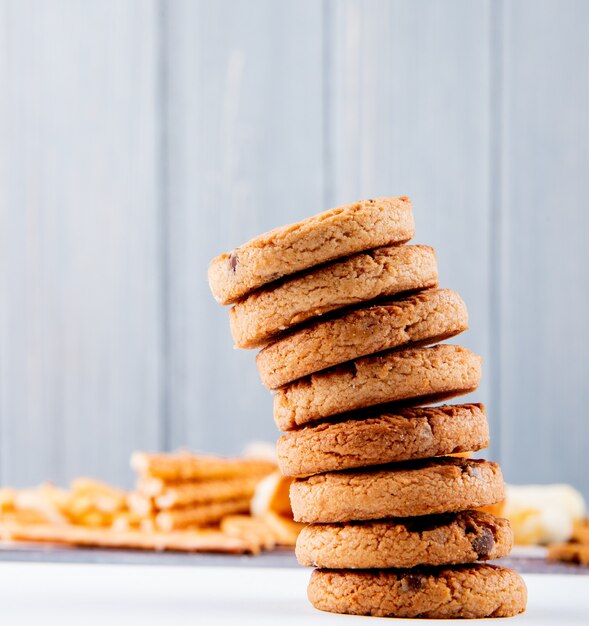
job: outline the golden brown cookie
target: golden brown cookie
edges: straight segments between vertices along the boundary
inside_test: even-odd
[[[220,304],[230,304],[254,290],[281,277],[301,271],[332,260],[374,248],[408,241],[413,236],[414,228],[411,201],[406,197],[372,199],[338,207],[291,225],[281,227],[256,237],[230,253],[221,255],[212,260],[208,274],[211,291]]]
[[[335,415],[375,405],[410,400],[414,404],[422,404],[467,393],[478,388],[481,375],[481,357],[462,347],[453,345],[439,345],[428,348],[409,348],[368,357],[321,372],[299,380],[280,389],[274,397],[274,418],[279,429],[286,431],[311,422]]]
[[[461,333],[468,328],[468,316],[466,306],[457,293],[447,289],[430,289],[395,301],[378,304],[347,312],[334,318],[315,322],[265,347],[258,355],[256,361],[263,383],[271,389],[276,389],[295,380],[335,365],[368,355],[409,344],[433,344]]]
[[[391,246],[357,254],[285,280],[255,292],[235,304],[230,311],[230,328],[236,347],[248,349],[264,346],[285,331],[312,318],[349,306],[409,291],[437,286],[437,268],[434,250],[426,246]]]
[[[393,517],[408,517],[461,511],[488,505],[504,498],[504,481],[498,464],[489,461],[451,457],[441,457],[384,466],[363,470],[347,470],[314,475],[310,477],[297,479],[291,484],[290,497],[295,521],[310,523],[327,523],[381,519]]]
[[[296,555],[300,565],[334,569],[410,568],[422,565],[442,565],[468,563],[501,558],[509,554],[513,541],[513,534],[508,521],[479,511],[464,511],[458,513],[366,522],[350,522],[341,524],[312,524],[304,527],[299,536],[296,546]]]
[[[580,565],[589,566],[589,545],[575,542],[568,543],[553,544],[548,547],[548,553],[547,558],[551,561],[559,561],[580,564]]]
[[[571,537],[572,540],[580,543],[589,545],[589,518],[585,518],[575,522],[573,525],[573,529]]]
[[[366,571],[332,570],[314,570],[308,589],[308,597],[314,607],[320,610],[337,613],[385,617],[454,619],[461,618],[508,617],[525,612],[527,600],[527,589],[523,580],[515,571],[487,564],[476,564],[441,568],[425,568],[414,570],[370,570]]]
[[[467,404],[432,407],[404,408],[392,413],[377,414],[363,419],[351,419],[331,423],[325,422],[285,433],[277,442],[277,453],[281,472],[288,476],[302,476],[337,470],[365,467],[394,462],[433,457],[465,451],[476,451],[488,446],[489,430],[484,408],[481,404]]]

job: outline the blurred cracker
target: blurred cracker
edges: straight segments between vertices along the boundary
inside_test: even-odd
[[[175,453],[155,453],[135,452],[131,458],[131,467],[141,476],[152,476],[170,480],[184,480],[230,478],[242,476],[264,476],[276,470],[276,464],[271,461],[261,459],[241,458],[232,459],[210,456],[193,455],[185,452]]]
[[[289,490],[292,479],[282,475],[277,471],[262,480],[256,487],[254,496],[252,502],[252,512],[254,515],[261,516],[268,511],[273,511],[289,518],[293,517],[290,503]]]
[[[67,506],[71,509],[78,509],[81,513],[82,511],[96,510],[106,513],[112,514],[126,508],[126,492],[118,488],[97,480],[85,477],[74,479],[70,486],[70,500]]]
[[[71,482],[70,487],[70,492],[77,494],[90,494],[97,495],[99,494],[106,495],[116,500],[124,501],[126,494],[124,490],[99,480],[87,477],[78,477]]]
[[[11,488],[6,487],[4,488],[0,488],[0,516],[5,513],[12,512],[15,508],[16,490]]]
[[[116,504],[112,501],[106,505],[101,495],[98,499],[91,495],[87,494],[81,495],[71,495],[68,501],[64,512],[72,523],[83,525],[96,526],[107,526],[111,525],[114,514],[121,509],[120,504]]]
[[[272,532],[278,545],[288,547],[294,547],[299,534],[305,525],[294,521],[292,518],[286,517],[274,511],[266,511],[260,518]]]
[[[241,538],[230,536],[215,530],[193,530],[161,533],[132,530],[118,532],[111,529],[87,528],[69,525],[65,526],[40,525],[24,526],[16,524],[1,524],[0,535],[6,540],[63,544],[75,546],[88,546],[106,548],[133,549],[165,551],[236,553],[252,552],[255,548]]]
[[[256,477],[243,477],[230,479],[180,483],[175,486],[166,487],[160,494],[154,497],[155,507],[160,510],[207,503],[220,502],[245,498],[251,499],[260,479]]]
[[[77,525],[97,528],[98,527],[112,527],[113,516],[114,515],[95,510],[88,510],[71,521]]]
[[[139,529],[145,532],[157,532],[158,530],[155,521],[155,517],[152,513],[152,515],[145,517],[141,519],[139,525]]]
[[[123,511],[114,514],[111,521],[111,526],[114,531],[125,531],[133,529],[139,529],[143,518],[130,511]]]
[[[14,500],[14,509],[19,512],[28,511],[32,511],[38,514],[47,522],[58,525],[63,525],[68,523],[67,517],[64,514],[68,497],[68,492],[49,483],[44,483],[35,488],[27,489],[17,490]]]
[[[187,484],[185,481],[167,481],[161,478],[150,476],[142,476],[138,478],[136,485],[136,492],[146,497],[152,498],[163,493],[168,488],[175,488]]]
[[[46,517],[40,513],[34,510],[22,510],[20,511],[10,511],[3,514],[2,515],[0,524],[11,523],[22,525],[43,524],[48,524]]]
[[[272,532],[278,545],[291,547],[295,545],[297,537],[304,525],[294,522],[290,503],[289,490],[293,479],[282,475],[277,471],[259,483],[252,501],[252,514],[265,523]]]
[[[136,515],[142,517],[148,516],[153,513],[155,509],[152,498],[148,497],[136,492],[130,492],[127,496],[127,505],[129,510]]]
[[[231,515],[224,517],[221,521],[220,528],[222,532],[230,536],[241,538],[251,545],[256,547],[255,554],[263,550],[269,550],[274,548],[276,544],[275,536],[266,523],[260,519],[252,517],[248,515]]]
[[[179,509],[171,509],[166,511],[160,512],[155,515],[155,524],[157,529],[167,532],[180,529],[196,526],[205,526],[219,523],[224,516],[235,514],[249,512],[250,502],[250,498],[245,498],[219,503],[213,503]]]

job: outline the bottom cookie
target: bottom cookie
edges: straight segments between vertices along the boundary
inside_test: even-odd
[[[385,617],[454,619],[461,618],[508,617],[525,612],[528,591],[523,580],[515,571],[492,565],[475,564],[441,568],[418,568],[411,570],[378,570],[360,571],[338,570],[315,570],[312,574],[308,589],[308,597],[314,607],[320,610],[336,613]]]

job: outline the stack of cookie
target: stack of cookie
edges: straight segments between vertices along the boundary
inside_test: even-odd
[[[434,345],[467,329],[467,309],[457,293],[439,288],[435,252],[427,246],[405,245],[415,230],[409,198],[382,198],[339,207],[296,224],[273,230],[212,261],[209,271],[211,290],[221,304],[234,304],[230,312],[231,329],[237,348],[262,348],[256,360],[264,384],[274,391],[274,417],[279,428],[287,433],[278,441],[279,464],[284,475],[297,477],[290,490],[295,520],[308,523],[297,541],[298,562],[314,567],[308,594],[315,607],[332,612],[401,617],[463,617],[510,616],[525,610],[526,586],[516,572],[478,562],[505,556],[511,548],[512,534],[507,522],[475,509],[501,501],[504,487],[499,467],[491,462],[443,455],[479,450],[488,446],[488,426],[482,405],[423,406],[476,390],[481,376],[481,357],[456,345]]]

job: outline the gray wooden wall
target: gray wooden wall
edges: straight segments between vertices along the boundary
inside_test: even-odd
[[[205,281],[208,259],[269,228],[360,197],[407,194],[414,199],[418,241],[436,246],[443,285],[457,289],[469,304],[472,330],[459,340],[485,356],[485,384],[474,397],[487,402],[494,437],[490,455],[501,461],[511,482],[569,481],[589,493],[588,352],[589,258],[589,4],[583,0],[289,0],[122,1],[118,0],[0,0],[0,482],[24,484],[50,479],[62,482],[81,473],[129,484],[128,456],[133,449],[168,449],[183,445],[219,453],[237,453],[248,439],[275,439],[270,396],[259,383],[253,353],[233,351],[226,312],[214,303]]]

